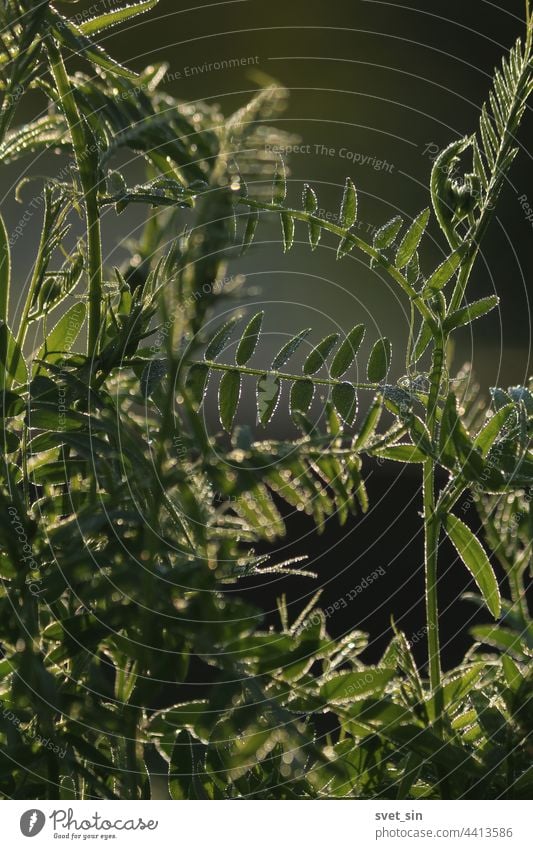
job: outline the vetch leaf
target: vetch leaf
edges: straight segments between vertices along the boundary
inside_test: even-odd
[[[423,321],[422,325],[421,325],[419,334],[412,353],[412,361],[415,365],[424,353],[432,338],[432,332],[427,322]]]
[[[318,206],[318,200],[315,192],[307,183],[304,186],[302,197],[302,204],[304,209],[307,213],[312,214],[317,210]]]
[[[383,337],[376,342],[372,350],[368,361],[367,370],[368,380],[373,383],[378,383],[385,379],[390,366],[391,356],[391,343],[387,338]]]
[[[447,317],[444,323],[444,330],[449,333],[452,330],[462,325],[469,324],[475,320],[485,315],[493,309],[499,304],[499,298],[496,296],[490,296],[472,303],[463,308],[456,310]]]
[[[304,363],[303,370],[303,374],[314,374],[322,368],[326,361],[331,351],[335,345],[339,337],[339,334],[335,333],[323,339],[311,352]]]
[[[374,236],[373,245],[376,250],[383,250],[389,247],[395,240],[403,224],[403,220],[400,216],[396,216],[389,221],[377,230]]]
[[[204,356],[205,360],[214,360],[223,351],[233,332],[233,329],[236,323],[240,320],[240,316],[234,316],[214,333],[206,349]]]
[[[6,384],[14,381],[20,384],[26,383],[28,376],[27,368],[23,354],[7,324],[0,322],[0,391],[3,390]],[[6,375],[11,379],[6,382]]]
[[[423,296],[426,298],[432,296],[443,288],[457,270],[461,262],[462,252],[457,250],[444,260],[433,273],[426,283],[423,290]]]
[[[284,252],[288,252],[292,247],[294,242],[295,228],[294,220],[290,214],[284,211],[281,215],[282,231],[284,248]]]
[[[246,327],[237,348],[236,357],[236,363],[242,366],[246,364],[254,353],[259,338],[264,314],[263,312],[259,312],[252,318]]]
[[[307,336],[311,331],[311,328],[308,328],[301,331],[287,342],[283,346],[275,357],[272,363],[272,369],[277,370],[281,369],[295,352]]]
[[[444,521],[444,526],[447,533],[464,563],[471,573],[482,595],[489,610],[495,618],[499,618],[501,607],[500,593],[497,580],[484,548],[469,528],[453,514],[449,514]]]
[[[355,701],[371,692],[377,692],[382,693],[388,683],[393,677],[395,673],[394,669],[372,667],[368,667],[363,670],[354,672],[343,672],[331,678],[320,686],[320,697],[327,702],[338,704],[349,701]]]
[[[501,408],[491,417],[478,434],[474,440],[474,446],[480,450],[483,457],[487,457],[492,446],[508,419],[515,409],[515,405],[510,403]]]
[[[310,380],[299,380],[294,382],[291,388],[290,399],[290,405],[291,413],[297,412],[306,413],[311,405],[315,389],[314,383]]]
[[[160,0],[139,0],[139,2],[126,6],[90,19],[79,24],[79,29],[83,35],[91,37],[111,27],[116,26],[136,16],[153,9]]]
[[[246,226],[241,249],[241,254],[243,254],[247,251],[254,239],[259,219],[259,214],[257,210],[251,209],[248,215]]]
[[[424,463],[427,459],[427,455],[416,446],[409,444],[397,444],[384,448],[376,449],[373,453],[379,457],[393,461],[405,463]]]
[[[353,239],[349,233],[348,235],[341,239],[337,249],[337,253],[336,258],[339,260],[350,252],[355,246]]]
[[[362,324],[357,324],[350,332],[341,345],[331,365],[330,373],[331,377],[336,379],[342,376],[352,364],[357,354],[365,334],[365,326]]]
[[[416,218],[408,229],[403,238],[398,249],[396,256],[395,264],[398,269],[404,268],[408,263],[414,253],[417,249],[428,223],[430,214],[429,208],[425,208]]]
[[[265,374],[258,379],[257,386],[257,400],[258,420],[264,426],[270,421],[276,409],[279,402],[281,387],[280,379],[270,374]]]
[[[189,370],[187,377],[186,386],[190,394],[194,408],[198,410],[202,403],[209,374],[210,369],[206,364],[194,363]]]
[[[275,205],[280,205],[285,201],[287,190],[286,171],[283,159],[280,157],[277,162],[273,183],[272,203]]]
[[[81,330],[85,320],[86,312],[86,307],[84,303],[77,303],[70,308],[62,317],[47,336],[46,340],[40,349],[37,356],[37,360],[46,360],[47,363],[56,363],[62,359],[65,353],[69,352],[74,344]]]
[[[137,79],[137,75],[113,60],[102,48],[83,33],[77,25],[57,12],[53,7],[48,6],[48,14],[53,24],[53,33],[58,42],[71,50],[76,54],[82,55],[90,62],[113,74],[130,79]]]
[[[312,251],[313,249],[314,251],[320,241],[322,229],[318,223],[314,222],[309,222],[309,240]]]
[[[11,271],[11,261],[9,241],[3,218],[0,214],[0,320],[7,323]]]
[[[405,269],[405,275],[408,282],[414,288],[418,282],[420,275],[420,265],[419,260],[418,251],[415,251],[412,256],[407,265]]]
[[[353,445],[354,452],[360,451],[369,444],[376,430],[383,408],[382,398],[378,395],[373,402],[365,418],[358,435],[354,438]]]
[[[222,425],[226,431],[230,432],[232,427],[240,397],[241,387],[241,374],[236,370],[231,370],[224,373],[220,382],[219,391],[219,408],[220,418]]]
[[[336,410],[341,418],[348,426],[352,425],[357,413],[358,404],[356,391],[353,385],[347,382],[334,385],[332,392],[332,400]]]
[[[339,217],[339,225],[345,229],[349,229],[355,223],[357,216],[357,208],[358,204],[357,199],[357,193],[354,185],[351,179],[348,177],[346,179]]]

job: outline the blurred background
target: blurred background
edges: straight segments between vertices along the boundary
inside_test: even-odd
[[[493,69],[523,30],[524,0],[445,0],[393,2],[378,0],[229,0],[192,6],[173,0],[162,0],[154,11],[131,22],[127,30],[104,39],[107,50],[137,71],[157,61],[169,62],[168,91],[182,100],[216,102],[227,115],[244,104],[269,79],[281,82],[289,91],[288,109],[276,123],[294,136],[295,149],[288,157],[291,196],[297,204],[304,179],[318,191],[320,209],[337,212],[346,175],[351,177],[359,190],[362,237],[398,213],[409,219],[429,204],[428,184],[433,157],[448,143],[477,129],[480,107],[489,90]],[[425,654],[420,480],[418,471],[390,465],[364,467],[372,505],[367,515],[355,517],[342,529],[334,517],[319,537],[304,514],[288,515],[289,537],[270,549],[274,561],[309,553],[307,567],[319,573],[319,580],[248,582],[246,589],[271,618],[277,595],[286,591],[294,617],[319,586],[323,587],[322,607],[332,605],[379,567],[385,572],[346,607],[340,606],[328,619],[329,630],[337,636],[356,626],[371,633],[368,659],[376,659],[389,640],[391,612],[410,640],[421,663]],[[302,231],[288,256],[281,251],[277,221],[262,225],[259,246],[229,268],[231,274],[247,274],[241,302],[250,312],[263,307],[272,352],[280,347],[280,336],[312,326],[314,342],[333,331],[346,331],[361,321],[369,327],[361,362],[379,334],[393,340],[394,379],[400,377],[407,332],[407,306],[381,273],[372,272],[356,253],[336,263],[334,242],[325,238],[317,252],[311,253]],[[525,203],[533,204],[533,163],[529,143],[533,123],[529,109],[518,142],[520,150],[471,282],[470,299],[495,293],[501,297],[501,307],[471,329],[458,333],[454,367],[471,360],[483,393],[491,386],[524,383],[529,378],[531,337],[529,287],[533,265],[533,221],[526,220]],[[449,549],[439,583],[445,663],[455,663],[469,644],[468,627],[479,618],[471,604],[455,601],[471,584]],[[109,219],[106,253],[109,264],[119,263],[125,220],[133,233],[141,218],[127,212],[128,219]],[[433,269],[444,255],[444,242],[434,226],[422,257],[423,272]],[[22,288],[38,225],[13,249]],[[70,16],[90,10],[97,15],[101,4],[96,1],[57,4]],[[1,202],[8,227],[18,222],[22,209],[11,200]],[[15,169],[4,169],[1,197],[7,197],[20,173]],[[280,414],[269,431],[276,437],[292,435],[288,421]],[[240,424],[254,420],[252,392],[240,408]],[[19,121],[40,108],[29,100]],[[50,165],[44,156],[37,169],[44,173]]]

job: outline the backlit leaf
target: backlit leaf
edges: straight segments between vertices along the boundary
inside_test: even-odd
[[[310,380],[300,380],[294,382],[291,388],[290,399],[290,403],[291,413],[296,412],[306,413],[311,405],[315,389],[313,382]]]
[[[501,602],[499,589],[497,580],[484,548],[468,527],[452,513],[445,518],[444,526],[447,533],[464,563],[471,573],[492,615],[497,619],[500,614]]]
[[[220,418],[222,425],[226,431],[230,432],[232,427],[240,397],[241,387],[241,375],[237,370],[225,371],[220,381],[219,392],[219,408]]]
[[[301,331],[287,342],[283,346],[275,357],[272,363],[272,369],[277,370],[281,369],[296,351],[311,331],[311,327]]]
[[[266,374],[258,379],[257,386],[257,402],[258,420],[264,426],[270,421],[277,407],[279,400],[281,388],[281,384],[280,379],[270,374]]]
[[[236,363],[242,366],[246,364],[254,353],[259,338],[264,314],[263,312],[259,312],[252,318],[246,327],[237,348],[236,357]]]
[[[396,216],[386,223],[376,231],[373,241],[373,245],[376,250],[383,250],[389,247],[395,240],[403,224],[403,220],[400,216]]]
[[[304,363],[303,370],[304,374],[314,374],[322,368],[326,361],[331,351],[335,345],[339,337],[339,334],[335,333],[323,339],[311,352]]]
[[[330,373],[331,377],[336,379],[342,376],[352,364],[357,354],[365,334],[365,326],[362,324],[357,324],[350,332],[339,348],[338,352],[335,356],[331,366]]]
[[[372,350],[368,361],[367,370],[368,380],[373,383],[378,383],[384,380],[389,370],[391,358],[391,343],[387,338],[383,337],[376,342]]]
[[[339,224],[343,229],[348,229],[355,223],[357,216],[357,193],[354,185],[351,179],[348,177],[346,179],[339,217]]]
[[[396,255],[395,263],[396,267],[400,269],[406,266],[414,253],[417,249],[428,223],[430,214],[429,207],[418,215],[406,232],[401,242]]]
[[[340,384],[336,384],[333,388],[332,393],[332,399],[336,410],[343,421],[348,425],[352,425],[357,413],[357,394],[353,385],[349,383],[345,382]]]
[[[87,20],[79,24],[79,29],[85,36],[92,36],[114,26],[116,26],[154,8],[160,0],[139,0],[139,2],[134,3]]]

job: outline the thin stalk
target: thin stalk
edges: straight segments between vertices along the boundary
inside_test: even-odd
[[[93,148],[94,142],[87,137],[68,77],[60,50],[53,39],[48,39],[47,46],[51,69],[56,85],[60,105],[68,124],[85,201],[85,209],[88,259],[89,289],[88,353],[96,356],[100,329],[102,292],[102,255],[97,176],[93,163],[96,152]]]
[[[441,527],[441,519],[435,508],[435,492],[434,459],[429,459],[424,463],[423,474],[424,539],[426,618],[429,675],[435,710],[435,719],[438,724],[442,716],[444,706],[443,699],[440,653],[438,598],[437,588],[438,584],[438,546]],[[441,387],[444,361],[445,340],[441,339],[435,346],[430,379],[430,390],[428,402],[427,423],[432,443],[435,439],[437,419],[437,405]]]
[[[209,360],[203,360],[199,361],[191,361],[188,365],[207,365],[211,370],[229,371],[233,371],[237,370],[239,373],[261,377],[268,376],[294,382],[311,380],[314,384],[335,386],[343,384],[345,381],[339,379],[329,378],[318,378],[313,375],[296,375],[278,371],[253,368],[235,365],[230,365]],[[358,383],[352,384],[355,389],[359,389],[371,391],[378,391],[383,390],[383,386],[376,383]]]

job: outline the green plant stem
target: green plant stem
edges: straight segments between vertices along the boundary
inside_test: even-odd
[[[204,365],[213,370],[228,371],[238,371],[239,373],[256,376],[268,376],[294,382],[311,380],[314,384],[334,386],[342,384],[347,381],[331,378],[318,378],[313,375],[295,375],[278,371],[252,368],[233,364],[226,364],[217,362],[210,360],[202,360],[198,361],[190,361],[187,365]],[[383,386],[375,383],[359,383],[353,384],[353,388],[371,391],[378,391],[383,390]]]
[[[88,355],[95,356],[97,352],[101,318],[102,284],[102,256],[100,222],[98,199],[98,180],[92,162],[96,153],[90,146],[95,143],[87,137],[66,71],[61,53],[53,39],[48,39],[47,46],[51,68],[56,85],[59,101],[69,127],[77,166],[81,181],[85,204],[88,262],[89,288]]]
[[[429,675],[435,710],[435,721],[439,725],[443,711],[443,698],[441,676],[438,602],[438,545],[441,527],[441,518],[435,507],[435,481],[434,472],[435,464],[433,459],[429,459],[424,463],[423,474],[424,539],[426,598],[426,619]],[[435,342],[430,380],[430,390],[428,402],[427,425],[433,444],[436,435],[437,407],[443,375],[444,353],[446,341],[443,337],[439,342]]]

